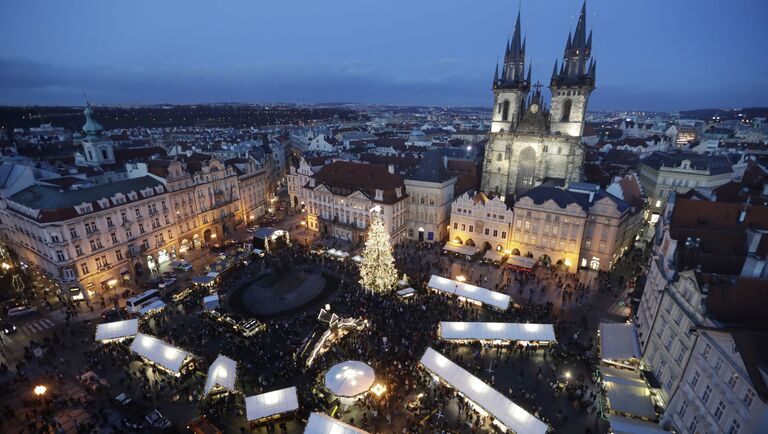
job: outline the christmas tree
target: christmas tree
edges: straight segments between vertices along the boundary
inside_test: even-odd
[[[364,287],[373,291],[389,291],[395,287],[398,279],[398,275],[394,265],[394,258],[392,254],[392,249],[389,243],[390,236],[385,227],[379,214],[381,208],[377,207],[371,211],[371,219],[366,243],[363,254],[363,262],[360,271],[361,278],[360,282]]]

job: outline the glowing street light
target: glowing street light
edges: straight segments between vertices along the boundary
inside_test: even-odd
[[[7,271],[7,270],[11,268],[11,265],[6,262],[3,262],[1,265],[3,269]]]
[[[571,376],[571,372],[566,370],[565,375],[566,380],[570,380]]]
[[[36,385],[34,389],[34,393],[39,397],[41,397],[46,393],[47,389],[47,387],[43,385]]]
[[[370,390],[378,397],[379,397],[386,391],[386,387],[380,383],[376,383]]]
[[[458,275],[460,276],[457,276],[456,280],[460,282],[464,282],[466,281],[466,277],[462,275]]]

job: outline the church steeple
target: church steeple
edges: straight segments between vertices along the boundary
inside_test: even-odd
[[[83,112],[85,116],[86,121],[82,128],[83,132],[88,136],[96,136],[100,134],[103,128],[98,122],[93,119],[93,109],[89,102]]]
[[[494,81],[494,84],[500,87],[527,89],[530,84],[525,77],[525,54],[527,41],[522,37],[521,22],[521,14],[519,10],[518,12],[511,40],[508,39],[505,48],[504,62],[500,79],[498,82]]]
[[[576,84],[587,85],[590,79],[590,69],[592,45],[592,31],[587,36],[586,7],[586,0],[582,7],[576,27],[573,33],[569,33],[564,51],[562,68],[558,74],[553,74],[552,83],[557,82],[561,84]]]
[[[531,83],[531,70],[529,66],[526,77],[525,59],[527,40],[522,36],[521,14],[519,10],[511,37],[506,40],[504,58],[500,70],[498,64],[494,73],[493,87],[494,99],[494,109],[491,128],[492,132],[511,131],[517,122]]]

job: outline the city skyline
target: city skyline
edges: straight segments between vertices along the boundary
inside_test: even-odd
[[[513,28],[518,2],[491,2],[483,8],[468,8],[458,3],[421,2],[415,5],[372,5],[362,8],[352,3],[277,5],[228,4],[216,10],[198,7],[179,10],[179,3],[166,3],[151,9],[80,1],[76,5],[48,3],[45,15],[34,11],[35,5],[5,3],[0,8],[6,18],[0,37],[10,42],[0,52],[0,104],[82,105],[82,91],[96,104],[126,104],[251,102],[399,104],[412,105],[491,106],[490,84],[496,59],[503,56],[504,41]],[[717,2],[645,2],[641,5],[593,0],[588,3],[590,28],[594,31],[599,83],[590,105],[593,110],[646,110],[666,111],[712,107],[741,107],[761,105],[768,99],[768,62],[742,41],[765,39],[767,30],[759,24],[768,8],[763,2],[744,0],[725,11]],[[527,61],[533,65],[533,80],[548,84],[554,59],[560,59],[568,32],[574,28],[582,1],[550,1],[537,3],[522,2],[522,30],[527,39]]]

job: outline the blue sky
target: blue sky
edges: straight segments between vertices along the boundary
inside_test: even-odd
[[[82,104],[82,89],[95,104],[223,102],[347,102],[403,104],[491,106],[490,87],[493,67],[514,24],[519,1],[390,0],[256,1],[135,0],[119,2],[108,1],[0,0],[0,104]],[[589,0],[587,25],[594,30],[594,54],[598,61],[597,88],[590,103],[590,109],[669,110],[692,108],[768,105],[768,56],[764,55],[768,36],[768,0]],[[534,78],[548,84],[554,60],[561,57],[568,31],[574,27],[582,0],[522,0],[522,21]]]

